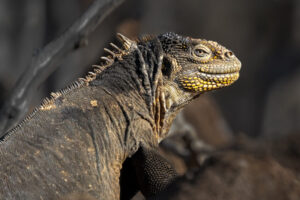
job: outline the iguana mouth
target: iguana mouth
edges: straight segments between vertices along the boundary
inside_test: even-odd
[[[225,65],[224,64],[220,65],[216,64],[208,64],[202,65],[198,67],[199,71],[208,74],[228,74],[232,73],[239,72],[241,68],[241,63],[236,61],[237,62],[231,63],[229,63]]]
[[[185,75],[180,78],[179,81],[183,87],[187,90],[194,92],[208,91],[224,87],[230,85],[236,81],[239,77],[239,72],[241,68],[241,64],[237,62],[230,65],[223,65],[209,64],[199,66],[197,71],[195,73],[195,70],[191,70],[185,71]]]
[[[239,75],[239,72],[227,73],[222,73],[224,74],[218,73],[208,73],[198,72],[197,75],[197,77],[204,81],[207,81],[217,83],[229,84],[238,79]]]

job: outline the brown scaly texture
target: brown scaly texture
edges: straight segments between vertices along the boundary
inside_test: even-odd
[[[155,149],[160,141],[167,136],[168,130],[175,116],[180,110],[185,105],[205,91],[216,89],[232,84],[238,77],[241,64],[233,53],[215,42],[185,37],[172,33],[167,33],[157,36],[143,37],[135,41],[131,40],[120,34],[117,34],[123,45],[122,50],[113,44],[114,50],[104,49],[111,55],[101,58],[106,62],[104,66],[99,66],[84,79],[80,80],[66,90],[52,94],[52,98],[47,100],[18,126],[1,138],[0,149],[0,199],[68,199],[76,194],[97,199],[120,199],[120,186],[128,181],[119,182],[121,166],[126,158],[132,157],[129,165],[136,169],[128,169],[132,173],[137,175],[136,188],[127,188],[133,191],[121,196],[122,199],[130,198],[138,188],[149,198],[162,190],[176,175],[169,164],[156,153]],[[150,166],[153,162],[157,166]]]

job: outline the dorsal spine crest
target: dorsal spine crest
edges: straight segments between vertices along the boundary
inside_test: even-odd
[[[68,93],[74,89],[82,87],[84,85],[88,86],[90,82],[96,79],[97,75],[101,73],[107,68],[112,65],[113,65],[116,60],[122,60],[122,57],[130,53],[130,46],[127,46],[134,43],[136,43],[135,42],[120,34],[117,34],[118,39],[120,40],[123,46],[123,48],[121,48],[116,45],[112,43],[110,43],[111,47],[113,48],[112,50],[105,48],[103,50],[109,54],[106,56],[102,56],[101,59],[105,62],[103,62],[99,65],[93,65],[93,70],[89,72],[88,73],[84,78],[78,78],[78,80],[74,82],[69,86],[64,89],[60,90],[57,92],[52,92],[49,99],[47,96],[42,102],[40,106],[37,107],[28,115],[16,126],[10,130],[8,132],[4,138],[8,137],[21,127],[29,120],[39,111],[49,110],[49,108],[53,108],[55,103],[55,100],[59,97]],[[2,139],[0,142],[1,144],[6,139]],[[126,48],[129,47],[128,49]]]

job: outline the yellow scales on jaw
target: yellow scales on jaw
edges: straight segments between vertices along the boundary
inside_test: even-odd
[[[189,91],[194,92],[208,91],[224,87],[229,85],[236,81],[239,77],[239,71],[241,67],[240,63],[232,62],[232,57],[234,57],[233,53],[217,43],[212,41],[201,40],[200,43],[198,39],[199,45],[203,50],[203,48],[207,49],[207,55],[198,60],[198,67],[197,66],[198,71],[193,73],[189,73],[185,75],[180,77],[179,82],[181,83],[182,87]]]

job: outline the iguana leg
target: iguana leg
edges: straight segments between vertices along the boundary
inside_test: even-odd
[[[178,176],[176,172],[168,161],[159,154],[157,150],[144,147],[140,147],[138,151],[130,158],[126,161],[131,163],[124,163],[124,168],[121,173],[121,199],[125,199],[130,197],[131,195],[133,196],[139,189],[145,197],[153,197],[166,189],[169,184]],[[123,173],[127,173],[126,175]]]

